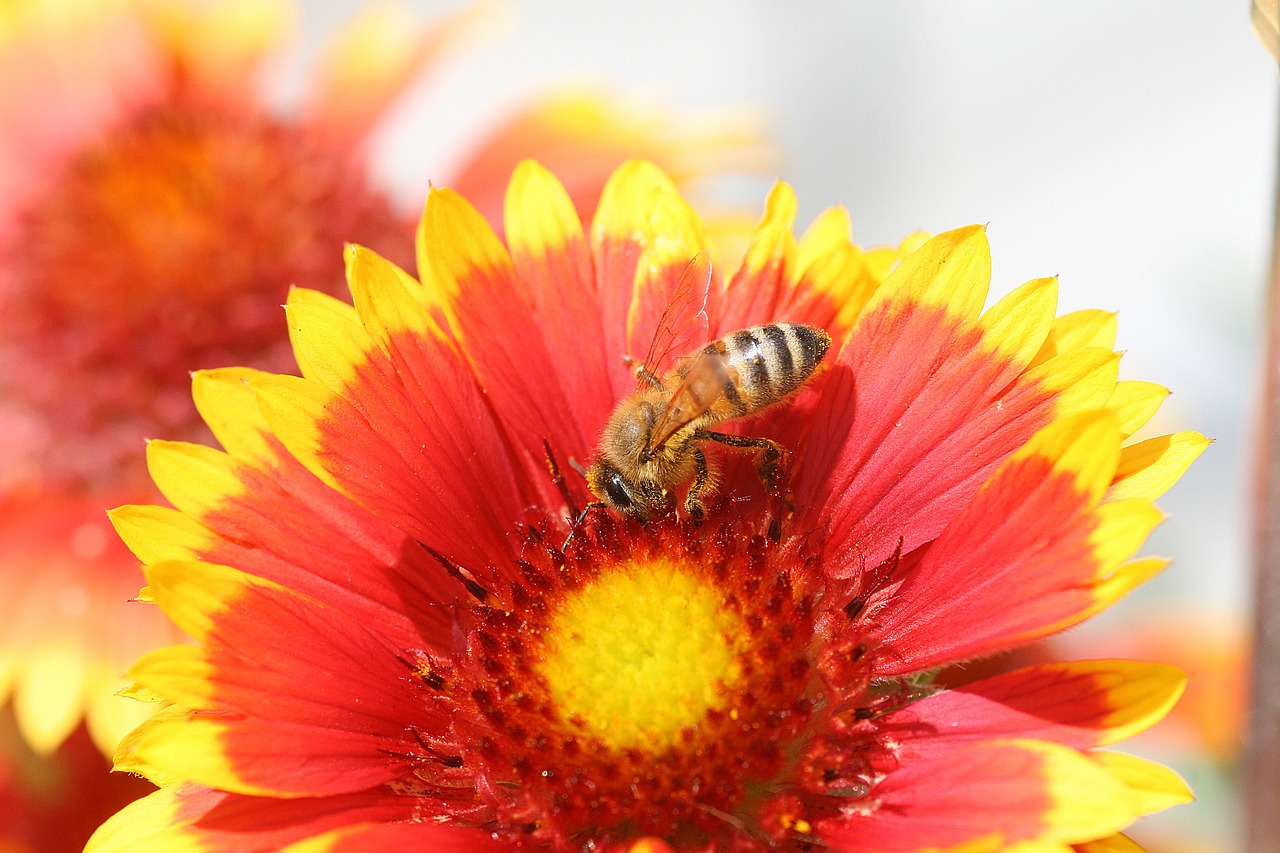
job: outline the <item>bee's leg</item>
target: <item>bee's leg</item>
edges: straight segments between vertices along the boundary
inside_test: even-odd
[[[743,436],[699,430],[695,438],[713,440],[734,448],[753,448],[758,450],[760,454],[757,463],[757,473],[768,490],[776,492],[780,479],[780,472],[784,449],[777,443],[767,438]]]
[[[696,475],[686,494],[685,503],[686,510],[692,520],[696,523],[700,523],[705,516],[705,508],[702,498],[710,487],[710,475],[705,455],[699,448],[691,447],[696,467]]]

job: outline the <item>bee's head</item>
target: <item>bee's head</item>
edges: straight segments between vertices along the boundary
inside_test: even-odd
[[[662,514],[669,507],[669,498],[666,492],[653,481],[627,479],[619,469],[602,460],[597,460],[587,471],[588,484],[593,493],[608,505],[635,517],[643,524],[656,515]]]

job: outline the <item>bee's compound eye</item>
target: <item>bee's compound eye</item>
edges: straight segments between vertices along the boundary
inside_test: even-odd
[[[613,470],[605,480],[605,490],[611,502],[617,506],[624,508],[631,507],[633,503],[620,473]]]

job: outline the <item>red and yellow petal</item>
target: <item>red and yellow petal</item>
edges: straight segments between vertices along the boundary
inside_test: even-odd
[[[1174,666],[1120,660],[1044,664],[1028,667],[936,694],[883,716],[876,727],[892,734],[904,757],[932,754],[964,746],[975,741],[1014,737],[1047,740],[1082,749],[1113,743],[1143,731],[1163,718],[1183,692],[1186,676]]]
[[[142,578],[133,558],[114,536],[101,503],[85,496],[45,493],[39,496],[13,495],[0,503],[0,616],[0,703],[11,702],[19,732],[36,753],[49,756],[84,721],[98,746],[109,755],[117,740],[149,714],[149,710],[114,694],[124,685],[122,674],[132,660],[151,647],[176,641],[181,634],[153,608],[134,600]]]
[[[908,764],[892,772],[871,792],[877,807],[819,823],[816,833],[830,844],[852,851],[914,851],[931,847],[945,848],[998,833],[1004,845],[1025,842],[1072,844],[1110,835],[1130,823],[1139,813],[1125,787],[1091,760],[1070,748],[1040,741],[1014,740],[976,745],[941,759]]]
[[[1009,458],[915,563],[909,566],[895,595],[876,612],[870,629],[887,650],[879,664],[892,672],[911,672],[1020,644],[1073,624],[1113,601],[1112,576],[1136,550],[1163,517],[1148,501],[1101,502],[1120,457],[1120,434],[1112,414],[1104,411],[1059,418]]]
[[[214,371],[196,374],[197,399],[236,399],[245,405],[222,410],[222,419],[210,419],[215,431],[236,450],[233,454],[179,443],[153,442],[148,451],[154,475],[177,508],[126,506],[112,512],[112,522],[138,558],[151,565],[168,560],[196,560],[236,566],[252,574],[341,605],[356,618],[376,621],[389,636],[401,636],[404,642],[420,643],[419,634],[431,627],[444,633],[448,624],[437,604],[460,594],[460,586],[446,576],[437,560],[403,533],[324,484],[285,451],[277,440],[256,432],[264,423],[244,384],[247,375],[237,371]],[[214,472],[208,479],[199,479],[203,471]]]
[[[1054,358],[1029,372],[1026,368],[1040,342],[1051,332],[1054,287],[1050,279],[1027,283],[980,317],[991,264],[984,231],[975,227],[937,236],[902,262],[874,294],[835,361],[812,419],[812,431],[794,489],[803,527],[822,523],[827,531],[826,551],[835,558],[826,571],[842,578],[932,540],[970,500],[996,466],[1054,418],[1089,403],[1104,405],[1114,386],[1114,355],[1096,349]]]
[[[329,602],[323,604],[237,570],[205,563],[166,563],[148,568],[151,594],[163,611],[204,645],[158,650],[143,658],[130,673],[139,686],[188,707],[165,710],[124,739],[116,756],[117,769],[141,772],[162,784],[171,779],[188,779],[217,789],[254,795],[319,796],[349,793],[398,778],[404,763],[387,755],[398,742],[413,746],[407,723],[438,724],[408,688],[409,665],[399,657],[403,650]],[[327,757],[321,767],[305,759],[318,750]],[[360,696],[359,702],[342,700],[348,693]],[[299,647],[309,650],[304,657],[295,653]]]
[[[429,194],[419,231],[419,271],[429,292],[436,294],[450,328],[484,394],[486,402],[509,435],[531,481],[535,472],[545,471],[541,441],[548,439],[564,460],[574,448],[588,446],[595,436],[586,432],[557,379],[559,361],[573,359],[573,354],[561,351],[569,342],[549,340],[542,332],[529,297],[516,278],[512,259],[489,225],[469,203],[452,190],[434,190]],[[538,394],[529,394],[531,377],[537,377]]]
[[[371,822],[395,822],[415,819],[413,798],[389,796],[378,790],[343,796],[288,800],[261,798],[216,791],[190,784],[167,787],[129,805],[99,828],[85,848],[86,853],[208,853],[262,853],[341,828]]]
[[[820,214],[798,241],[795,266],[796,282],[777,319],[820,326],[830,331],[835,341],[842,341],[876,291],[899,262],[926,242],[929,236],[920,231],[908,236],[897,247],[881,247],[865,250],[852,242],[852,231],[847,211],[840,207],[832,207]]]
[[[672,180],[653,163],[632,159],[615,170],[607,181],[591,227],[591,248],[600,297],[606,355],[618,361],[613,376],[612,399],[620,399],[634,388],[634,379],[621,360],[627,355],[640,362],[649,350],[662,315],[674,295],[679,277],[690,260],[710,245],[700,219],[679,192]],[[662,374],[670,362],[651,366]],[[722,260],[712,255],[713,268],[719,268]],[[715,314],[714,305],[708,305],[708,314]],[[681,354],[670,353],[671,362]]]
[[[589,444],[607,418],[615,400],[612,376],[618,372],[620,356],[606,349],[601,303],[602,282],[596,280],[591,251],[579,216],[564,186],[548,169],[529,159],[520,163],[511,178],[504,207],[506,236],[515,276],[530,307],[530,315],[550,349],[551,363],[568,404],[583,426],[572,438]]]
[[[402,334],[394,355],[389,354],[347,315],[311,303],[290,301],[290,316],[307,330],[295,336],[295,346],[308,377],[262,376],[251,383],[268,422],[284,446],[311,471],[370,512],[455,561],[481,564],[498,562],[507,551],[505,527],[520,519],[523,505],[503,437],[493,422],[490,408],[450,341],[443,336]],[[419,370],[398,372],[396,357],[412,358]]]
[[[437,853],[505,853],[511,849],[508,843],[481,829],[451,827],[433,823],[368,823],[335,830],[289,845],[280,853],[363,853],[367,851],[400,849],[427,850]]]
[[[764,215],[754,232],[740,267],[727,285],[722,306],[717,318],[716,327],[721,334],[774,319],[782,319],[781,310],[797,277],[795,270],[797,247],[794,231],[797,203],[794,191],[788,184],[777,182],[766,200]]]

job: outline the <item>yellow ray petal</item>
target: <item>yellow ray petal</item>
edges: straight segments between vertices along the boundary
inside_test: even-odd
[[[158,784],[177,779],[193,782],[219,790],[250,795],[268,796],[277,793],[271,789],[250,783],[237,772],[222,747],[227,733],[233,729],[229,722],[216,716],[197,716],[184,709],[174,707],[161,712],[128,735],[121,743],[115,757],[116,771],[138,773]]]
[[[1011,457],[1010,461],[1039,457],[1049,460],[1055,473],[1068,473],[1074,476],[1075,488],[1086,495],[1090,501],[1097,501],[1109,486],[1120,456],[1120,436],[1113,416],[1105,410],[1095,410],[1059,418],[1041,430]]]
[[[1154,500],[1170,488],[1209,445],[1211,441],[1198,432],[1185,431],[1144,441],[1124,448],[1115,481],[1108,494],[1108,500],[1123,500],[1129,498],[1140,498]]]
[[[195,709],[217,709],[211,701],[214,694],[213,678],[217,673],[216,667],[207,660],[206,650],[202,647],[190,645],[180,645],[154,650],[140,658],[129,670],[127,677],[136,680],[137,685],[153,691],[170,702]]]
[[[197,642],[204,642],[216,626],[219,614],[235,605],[236,600],[253,587],[281,589],[278,585],[231,567],[200,561],[170,560],[146,567],[145,572],[152,597],[168,618]]]
[[[359,324],[359,318],[352,304],[336,297],[323,292],[303,287],[291,287],[286,301],[292,304],[315,306],[326,309],[339,315],[353,323]]]
[[[825,294],[838,306],[837,324],[844,329],[852,326],[881,282],[872,275],[866,261],[866,252],[851,243],[836,246],[824,255],[816,257],[803,268],[801,287]]]
[[[1092,589],[1094,600],[1091,605],[1068,621],[1056,626],[1055,630],[1076,624],[1110,607],[1134,589],[1160,573],[1169,564],[1166,558],[1150,557],[1130,561],[1119,566],[1111,576],[1094,585]]]
[[[357,383],[357,369],[367,362],[369,353],[377,347],[358,321],[352,323],[350,306],[342,311],[332,310],[329,306],[306,299],[297,299],[293,291],[286,306],[286,316],[290,338],[299,367],[306,378],[315,380],[337,394]]]
[[[990,252],[984,227],[975,225],[943,233],[930,239],[903,260],[878,289],[864,310],[871,310],[883,301],[897,299],[941,307],[953,316],[969,320],[976,319],[986,300],[991,275]]]
[[[1056,319],[1043,347],[1032,362],[1033,367],[1055,356],[1073,352],[1088,347],[1099,347],[1114,351],[1116,340],[1118,322],[1115,313],[1094,309],[1087,309],[1062,315]]]
[[[230,498],[244,494],[245,487],[238,473],[239,464],[225,453],[206,446],[185,442],[154,440],[147,444],[146,454],[149,471],[158,488],[175,507],[197,518],[218,509]]]
[[[91,690],[87,699],[86,724],[94,743],[104,755],[111,756],[121,740],[156,711],[159,706],[121,695],[120,690],[123,683],[119,673],[103,671],[102,677],[94,680],[95,687]]]
[[[1062,416],[1103,408],[1114,393],[1119,371],[1119,354],[1102,348],[1090,347],[1062,354],[1046,361],[1026,372],[1027,379],[1040,383],[1048,391],[1057,395],[1055,402],[1055,410]]]
[[[207,853],[207,844],[185,829],[196,817],[183,817],[182,787],[172,787],[159,790],[130,804],[114,815],[95,831],[85,848],[85,853]]]
[[[793,230],[797,209],[797,201],[793,188],[780,181],[775,183],[768,196],[764,215],[754,233],[742,265],[745,270],[757,273],[771,263],[782,263],[785,270],[794,265],[796,243]]]
[[[260,406],[273,432],[296,459],[331,488],[344,493],[341,482],[329,472],[318,424],[332,412],[341,412],[348,417],[360,417],[351,406],[339,397],[319,384],[303,378],[284,375],[265,375],[250,383],[258,397]]]
[[[1161,511],[1149,502],[1140,498],[1104,503],[1096,509],[1098,523],[1089,540],[1099,567],[1099,577],[1105,577],[1136,552],[1165,517]]]
[[[1043,763],[1043,774],[1038,784],[1044,785],[1051,803],[1044,817],[1046,825],[1042,840],[1069,843],[1085,841],[1111,834],[1128,825],[1138,814],[1126,788],[1088,758],[1075,750],[1053,743],[1028,740],[1010,741],[1022,748],[1039,755]]]
[[[432,318],[426,301],[427,295],[420,283],[406,272],[369,249],[351,244],[345,252],[346,274],[358,318],[366,333],[377,340],[386,351],[389,336],[403,334],[445,336],[444,332]]]
[[[672,180],[655,164],[641,160],[630,160],[614,171],[604,189],[591,229],[593,244],[615,241],[654,247],[650,262],[667,266],[685,262],[707,246],[707,240],[700,218],[682,197]]]
[[[1098,726],[1102,734],[1099,744],[1110,744],[1126,739],[1153,726],[1165,717],[1182,695],[1186,687],[1187,677],[1184,671],[1172,665],[1130,660],[1099,660],[1056,663],[1045,665],[1060,670],[1066,675],[1086,673],[1096,685],[1100,696],[1097,700],[1113,710]]]
[[[466,282],[476,276],[510,276],[512,263],[507,251],[490,226],[474,207],[457,193],[447,189],[431,189],[417,233],[417,264],[430,302],[441,306],[456,334],[461,334],[456,319],[455,302],[464,296],[463,289]]]
[[[169,559],[194,559],[199,551],[215,538],[211,531],[181,511],[167,507],[147,505],[126,505],[109,511],[108,516],[124,542],[141,562],[149,564]]]
[[[1052,325],[1058,298],[1058,287],[1056,278],[1043,278],[1030,281],[1014,289],[982,315],[981,324],[984,328],[984,346],[990,344],[1004,357],[1019,363],[1029,363],[1043,343]]]
[[[1142,427],[1156,412],[1169,394],[1168,389],[1155,383],[1138,381],[1122,381],[1117,383],[1108,405],[1116,414],[1123,434],[1128,437]]]
[[[259,410],[256,396],[248,386],[249,381],[259,375],[259,371],[246,368],[235,367],[196,371],[192,379],[192,393],[197,410],[216,438],[229,455],[248,461],[258,462],[272,458],[274,454],[266,437],[269,429]]]
[[[1177,773],[1163,765],[1135,756],[1122,753],[1101,750],[1090,753],[1091,757],[1127,788],[1140,814],[1152,814],[1193,800],[1194,796],[1190,789]]]
[[[842,206],[834,206],[826,209],[813,221],[797,243],[796,267],[803,274],[815,260],[842,246],[852,244],[852,226],[848,210]]]
[[[525,252],[534,257],[543,257],[560,252],[572,242],[586,243],[580,216],[563,184],[546,168],[531,160],[524,160],[516,168],[507,189],[504,207],[504,228],[512,253]]]

